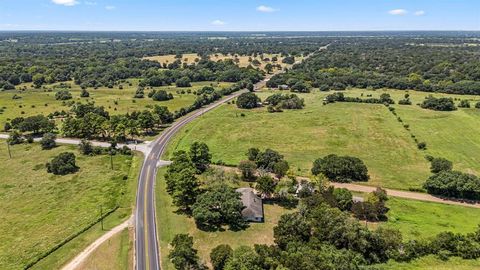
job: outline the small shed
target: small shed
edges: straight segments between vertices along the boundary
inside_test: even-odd
[[[288,90],[291,88],[287,85],[278,85],[278,90]]]
[[[242,213],[244,220],[251,222],[263,222],[264,220],[263,202],[261,198],[255,194],[253,188],[238,188],[236,191],[240,193],[242,202],[244,206]]]

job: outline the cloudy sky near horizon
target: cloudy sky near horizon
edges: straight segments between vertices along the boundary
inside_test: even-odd
[[[0,0],[0,30],[86,30],[99,31],[103,30],[132,31],[136,30],[149,31],[320,31],[345,30],[480,30],[480,1],[476,0],[295,0],[267,0],[263,1],[253,0]]]

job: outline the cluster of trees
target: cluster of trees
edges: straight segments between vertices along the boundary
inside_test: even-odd
[[[153,99],[155,101],[165,101],[173,99],[173,95],[170,93],[168,93],[164,90],[152,90],[152,91],[148,93],[148,97]]]
[[[214,183],[202,186],[197,176],[205,172],[211,162],[211,155],[206,144],[197,142],[191,145],[188,152],[182,151],[175,152],[172,161],[165,175],[165,179],[167,187],[167,192],[172,196],[174,204],[182,211],[191,215],[200,229],[207,230],[216,230],[220,228],[224,225],[228,225],[233,230],[237,230],[245,227],[246,225],[241,213],[243,209],[243,205],[240,198],[241,194],[236,192],[233,188],[224,183]]]
[[[452,111],[457,110],[457,109],[454,102],[452,98],[448,98],[444,97],[438,98],[434,97],[431,95],[427,96],[420,106],[425,109],[427,109],[439,111]]]
[[[6,131],[11,131],[12,129],[17,130],[20,132],[28,132],[34,134],[34,135],[48,133],[52,133],[55,129],[55,124],[53,121],[42,115],[35,115],[37,116],[32,116],[24,118],[25,117],[18,117],[13,119],[5,124],[4,129]]]
[[[300,98],[295,94],[285,94],[285,95],[278,93],[277,93],[270,96],[265,99],[265,103],[269,105],[267,109],[268,109],[269,112],[281,112],[283,108],[284,109],[300,109],[304,108],[305,104],[304,103],[304,99]]]
[[[250,148],[247,153],[248,161],[253,162],[253,163],[247,163],[243,162],[240,167],[243,177],[247,176],[252,175],[246,168],[254,168],[253,164],[254,164],[256,168],[264,172],[270,173],[274,173],[277,177],[277,178],[281,178],[286,175],[286,174],[289,169],[289,164],[280,153],[276,151],[271,149],[267,149],[263,152],[256,148]],[[252,165],[245,166],[245,164],[250,164]]]
[[[428,178],[424,184],[424,187],[428,193],[441,196],[463,199],[477,200],[480,199],[480,178],[472,174],[469,174],[457,171],[453,171],[453,163],[445,158],[435,158],[427,155],[427,159],[431,162],[431,172],[434,174]]]
[[[325,97],[325,103],[344,102],[368,103],[380,104],[384,104],[388,105],[391,104],[395,104],[394,100],[391,98],[390,94],[386,93],[382,93],[379,98],[367,98],[363,99],[359,97],[345,97],[344,93],[339,92],[335,92],[337,93],[330,94]]]
[[[420,40],[416,35],[409,37],[394,35],[390,35],[386,38],[376,38],[343,37],[332,42],[328,49],[314,55],[302,63],[294,66],[292,70],[286,73],[277,75],[271,80],[270,87],[286,84],[291,86],[293,81],[302,81],[309,87],[325,89],[343,90],[349,87],[381,89],[379,88],[391,88],[403,90],[412,89],[422,91],[480,95],[480,68],[479,64],[480,54],[474,47],[456,45],[468,41],[461,37],[454,37],[438,36],[434,38],[422,35]],[[437,44],[452,44],[445,46],[434,46]]]
[[[153,133],[155,129],[169,123],[173,122],[174,118],[173,114],[169,111],[167,107],[155,105],[153,111],[145,110],[140,112],[136,111],[122,115],[117,115],[111,116],[101,107],[96,106],[91,102],[86,104],[76,104],[70,109],[73,115],[69,115],[64,119],[62,127],[62,132],[66,137],[91,138],[112,139],[116,141],[126,141],[128,137],[133,137],[142,134],[149,134]]]
[[[313,166],[311,170],[313,175],[317,175],[322,174],[326,176],[330,181],[338,182],[342,182],[346,183],[354,181],[368,181],[369,177],[367,167],[361,159],[355,157],[345,156],[338,156],[334,154],[329,155],[318,159],[313,162]]]

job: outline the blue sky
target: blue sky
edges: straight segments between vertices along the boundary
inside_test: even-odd
[[[272,0],[261,1],[255,0],[79,0],[0,0],[0,30],[131,30],[154,31],[277,31],[285,30],[310,31],[350,30],[480,30],[480,0]]]

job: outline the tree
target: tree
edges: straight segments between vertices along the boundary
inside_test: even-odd
[[[7,140],[7,143],[10,145],[14,145],[23,143],[24,140],[23,139],[22,135],[17,130],[13,130],[15,131],[11,132]]]
[[[134,96],[134,98],[144,98],[144,88],[139,86],[136,91],[136,92]]]
[[[92,155],[94,151],[92,150],[94,150],[92,145],[88,140],[82,139],[79,145],[79,149],[82,154],[85,155]]]
[[[241,172],[242,174],[242,178],[247,181],[252,180],[255,178],[255,172],[257,168],[255,162],[248,160],[244,161],[242,161],[239,163],[238,168]]]
[[[280,179],[285,176],[287,172],[289,169],[289,165],[287,161],[283,160],[282,160],[275,163],[274,164],[273,168],[273,172],[276,176],[279,180]]]
[[[201,173],[205,171],[207,169],[211,162],[211,155],[208,147],[205,143],[195,142],[190,147],[189,155],[191,160],[197,169],[198,172]]]
[[[74,173],[80,168],[76,165],[75,160],[76,158],[74,154],[69,152],[64,152],[57,155],[59,156],[54,157],[52,161],[46,164],[47,170],[48,173],[52,173],[56,175],[64,175]]]
[[[183,77],[181,78],[176,81],[176,86],[179,87],[191,87],[191,83],[190,78],[186,77]]]
[[[470,108],[471,106],[469,101],[467,100],[461,100],[458,106],[458,107],[463,108]]]
[[[439,111],[452,111],[457,109],[452,98],[448,98],[444,97],[440,98],[436,98],[430,95],[431,96],[426,97],[422,104],[421,105],[422,108],[434,110]]]
[[[475,104],[475,108],[480,109],[480,102],[478,102]]]
[[[273,228],[275,242],[281,249],[285,249],[289,243],[296,242],[300,244],[303,244],[309,241],[311,234],[311,227],[303,216],[298,213],[294,213],[290,214],[285,214],[281,216],[279,221],[277,225]]]
[[[260,258],[252,248],[245,246],[241,246],[234,250],[232,255],[227,261],[225,265],[224,270],[263,270],[260,266]]]
[[[255,94],[251,92],[247,92],[249,93],[244,93],[239,96],[236,103],[238,108],[246,109],[250,109],[258,107],[260,102],[261,102],[260,98]]]
[[[431,176],[427,180],[424,184],[424,188],[431,194],[442,196],[475,200],[480,199],[480,180],[477,176],[456,171],[440,171],[440,172]]]
[[[273,71],[273,67],[272,64],[268,63],[265,65],[265,69],[268,74],[269,74]]]
[[[431,160],[431,164],[430,171],[433,173],[438,173],[442,171],[451,171],[453,167],[453,163],[450,161],[444,158],[434,158]]]
[[[217,229],[224,225],[228,225],[232,229],[238,229],[246,226],[241,212],[244,207],[240,197],[242,195],[226,185],[218,185],[198,196],[196,201],[192,208],[192,215],[198,227],[205,229]]]
[[[56,147],[56,135],[52,133],[45,133],[40,141],[41,146],[43,150],[48,150],[53,148]]]
[[[171,243],[172,249],[168,256],[168,257],[177,270],[192,270],[201,269],[201,265],[199,263],[199,258],[197,254],[197,250],[193,248],[193,238],[187,234],[178,234],[174,236],[174,237]]]
[[[283,57],[282,63],[289,64],[290,64],[290,65],[295,63],[295,58],[292,56],[288,56],[284,58]]]
[[[58,100],[67,100],[72,99],[72,97],[71,93],[67,90],[61,90],[55,93],[55,99]]]
[[[82,89],[80,96],[80,97],[84,98],[88,98],[90,96],[89,92],[85,89]]]
[[[255,161],[256,160],[258,155],[260,152],[261,151],[257,148],[249,148],[247,154],[248,160],[253,161]]]
[[[200,185],[195,175],[196,172],[194,168],[187,167],[173,175],[174,185],[174,190],[172,196],[174,205],[178,207],[182,210],[188,212],[191,210],[191,207],[195,202],[199,193],[199,187]]]
[[[322,173],[330,180],[340,182],[363,181],[368,181],[369,177],[368,170],[363,161],[358,158],[354,157],[346,156],[339,156],[332,154],[316,160],[315,160],[311,171],[315,175]]]
[[[213,249],[212,250],[210,254],[210,260],[212,264],[214,270],[223,270],[227,261],[233,254],[233,249],[227,244],[222,244],[224,245],[219,245]]]
[[[264,176],[259,177],[256,181],[255,189],[260,192],[263,196],[268,197],[275,191],[276,184],[273,178],[268,175],[264,175]]]
[[[336,202],[337,207],[341,210],[343,211],[347,211],[351,209],[353,202],[353,198],[352,194],[348,189],[342,188],[335,188],[332,194]]]
[[[154,108],[154,113],[159,117],[161,124],[167,124],[172,123],[174,119],[173,115],[168,109],[168,107],[155,105]]]
[[[154,89],[153,95],[150,97],[155,101],[165,101],[173,99],[173,95],[171,93],[167,93],[165,90],[161,90],[155,91]]]
[[[255,161],[257,165],[257,167],[264,170],[268,172],[272,172],[274,171],[274,167],[276,163],[283,161],[283,155],[276,151],[271,149],[267,149],[263,152],[259,151],[257,155],[256,156]]]

